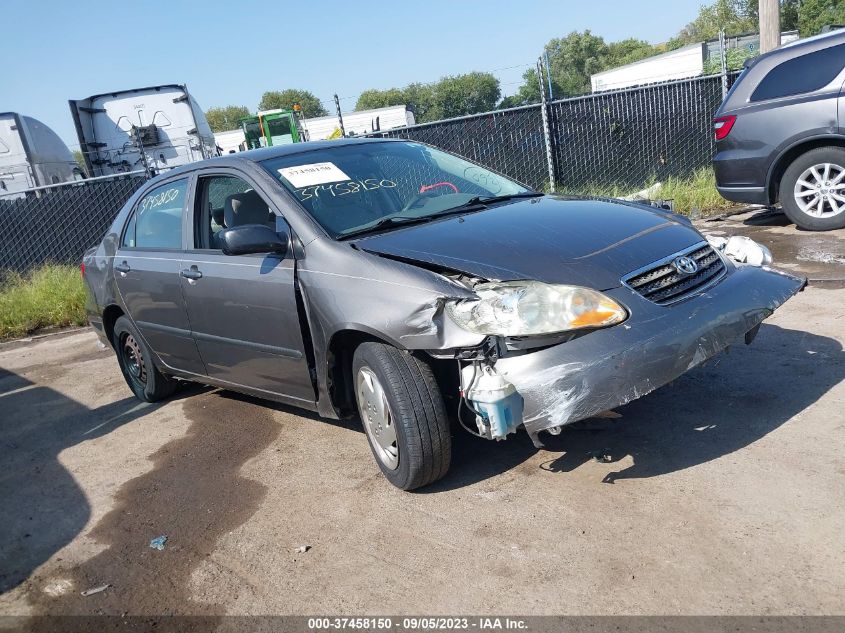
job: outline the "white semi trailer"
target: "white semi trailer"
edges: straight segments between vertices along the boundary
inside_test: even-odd
[[[66,182],[82,178],[82,171],[67,146],[51,128],[34,118],[13,112],[0,113],[0,195],[18,192],[38,187]]]
[[[138,170],[146,170],[155,173],[214,156],[218,154],[213,135],[202,110],[184,85],[171,84],[96,95],[69,103],[82,150],[92,176],[102,176]]]

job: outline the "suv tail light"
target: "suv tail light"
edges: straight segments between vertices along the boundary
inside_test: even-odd
[[[736,115],[727,115],[729,116],[718,117],[713,119],[714,132],[715,140],[721,140],[727,137],[731,130],[736,120]]]
[[[81,275],[84,279],[85,275],[85,263],[83,262],[79,265]]]

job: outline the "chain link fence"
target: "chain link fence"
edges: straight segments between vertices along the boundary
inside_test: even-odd
[[[0,197],[0,270],[25,271],[32,267],[45,263],[79,263],[83,252],[100,241],[118,212],[135,191],[145,182],[144,174],[135,174],[87,180],[45,187]]]
[[[557,101],[550,104],[551,140],[556,181],[559,190],[583,194],[639,190],[653,182],[662,181],[669,177],[682,177],[709,164],[715,150],[712,132],[712,117],[722,100],[721,76],[711,76]]]
[[[550,153],[557,191],[590,195],[640,189],[653,182],[672,176],[683,176],[709,164],[713,154],[712,116],[723,98],[722,76],[712,75],[554,101],[548,104]],[[548,189],[550,185],[542,118],[541,104],[424,124],[370,135],[421,141],[463,156],[538,189]]]

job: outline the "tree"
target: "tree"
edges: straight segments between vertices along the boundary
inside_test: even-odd
[[[582,94],[590,92],[590,75],[605,69],[604,59],[607,53],[607,46],[603,38],[592,34],[590,30],[582,32],[573,31],[564,38],[557,38],[550,41],[546,46],[551,70],[552,84],[555,96],[569,96]]]
[[[511,97],[511,107],[519,105],[525,105],[540,102],[540,98],[539,83],[537,73],[534,68],[529,68],[522,74],[523,82],[516,94]],[[555,89],[554,96],[557,98],[561,97],[559,89]],[[554,85],[553,88],[559,88]]]
[[[782,31],[790,31],[799,29],[799,8],[801,4],[801,0],[781,0],[781,27]]]
[[[249,109],[245,106],[230,105],[223,107],[213,107],[208,109],[205,113],[206,118],[213,132],[221,132],[236,129],[239,125],[239,119],[250,115]]]
[[[799,32],[802,37],[814,35],[821,32],[822,27],[828,25],[845,24],[845,0],[803,0],[798,10]]]
[[[758,28],[757,19],[758,0],[716,0],[713,4],[701,6],[697,17],[683,28],[676,37],[671,39],[668,43],[668,49],[675,49],[688,44],[702,42],[709,39],[717,38],[720,30],[724,30],[728,36],[751,32],[757,32]]]
[[[282,109],[292,109],[295,103],[301,106],[304,118],[310,118],[329,115],[327,111],[320,100],[315,95],[309,91],[300,89],[287,89],[280,91],[269,91],[264,93],[259,104],[259,110]]]
[[[572,32],[563,38],[557,38],[548,42],[545,49],[548,55],[551,74],[553,97],[558,98],[588,93],[591,89],[590,76],[594,73],[637,61],[660,52],[657,48],[642,40],[631,38],[607,44],[602,37],[594,35],[589,30],[582,32]],[[515,95],[507,98],[506,105],[511,106],[535,103],[540,100],[539,83],[536,70],[530,67],[523,74],[523,83]],[[544,77],[544,86],[548,79]]]
[[[433,84],[411,83],[403,89],[404,99],[404,103],[414,112],[415,120],[419,123],[436,120],[433,109],[435,88]]]
[[[605,70],[632,63],[659,53],[661,50],[645,41],[634,38],[629,38],[618,42],[614,42],[607,45],[606,52],[602,59],[603,70]]]
[[[490,73],[472,72],[467,74],[443,77],[434,87],[433,103],[431,111],[427,115],[436,119],[449,118],[493,110],[500,97],[501,93],[498,79]]]
[[[406,100],[405,94],[403,90],[396,88],[392,88],[384,90],[371,89],[363,91],[359,96],[355,106],[356,111],[373,109],[405,104]]]
[[[394,105],[405,105],[413,111],[417,122],[423,122],[493,110],[501,94],[498,80],[491,73],[474,72],[461,75],[443,77],[437,82],[432,84],[412,83],[401,89],[393,88],[382,90],[370,89],[361,93],[356,104],[356,110],[369,109]]]

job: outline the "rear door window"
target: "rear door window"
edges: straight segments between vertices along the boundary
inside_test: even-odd
[[[132,215],[127,223],[122,242],[123,247],[154,249],[182,249],[182,218],[186,195],[188,179],[181,179],[164,184],[151,190],[138,202]]]
[[[835,79],[845,65],[845,43],[810,53],[785,61],[771,69],[754,90],[750,100],[754,102],[807,93],[821,89]]]

